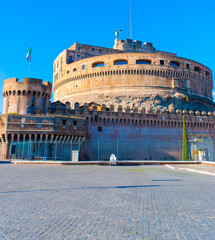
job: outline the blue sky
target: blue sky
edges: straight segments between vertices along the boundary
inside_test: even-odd
[[[0,89],[2,92],[3,80],[12,77],[17,77],[21,79],[28,76],[28,64],[26,60],[26,54],[32,44],[32,56],[31,77],[40,78],[46,81],[52,81],[53,62],[59,53],[70,46],[76,41],[80,43],[99,46],[112,47],[114,43],[114,37],[113,29],[122,29],[121,39],[129,38],[129,14],[130,0],[110,1],[88,1],[84,0],[80,1],[66,0],[57,1],[43,0],[31,0],[9,1],[1,1],[0,20]],[[199,1],[201,0],[180,0],[182,1],[158,0],[151,1],[139,0],[132,0],[132,35],[133,39],[151,42],[155,44],[155,49],[177,53],[180,56],[194,60],[204,64],[210,68],[214,74],[215,71],[214,57],[215,55],[215,1],[211,0]],[[2,112],[3,99],[1,95],[0,100],[0,111]]]

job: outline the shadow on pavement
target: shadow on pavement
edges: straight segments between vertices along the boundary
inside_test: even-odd
[[[46,189],[32,190],[28,190],[14,191],[10,191],[0,192],[0,194],[15,193],[22,193],[26,192],[24,193],[37,192],[44,192],[61,191],[65,191],[76,190],[80,190],[97,189],[119,189],[136,188],[142,188],[155,187],[159,187],[162,185],[138,185],[140,186],[136,185],[138,186],[122,186],[106,187],[89,187],[77,188],[73,188],[57,189]]]

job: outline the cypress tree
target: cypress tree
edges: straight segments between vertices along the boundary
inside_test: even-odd
[[[187,130],[186,126],[185,117],[183,114],[183,133],[182,148],[182,160],[189,160],[189,148],[188,141]]]

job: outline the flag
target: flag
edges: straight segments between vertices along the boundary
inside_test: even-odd
[[[27,61],[29,61],[29,60],[31,56],[31,46],[26,56]]]

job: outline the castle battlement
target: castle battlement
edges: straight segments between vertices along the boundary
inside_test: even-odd
[[[129,106],[125,108],[119,105],[116,109],[113,104],[108,108],[104,103],[100,106],[95,104],[90,105],[86,104],[80,107],[79,103],[75,103],[74,108],[75,109],[71,109],[69,103],[63,104],[59,102],[55,102],[49,109],[49,113],[52,114],[73,115],[73,116],[85,118],[87,124],[97,124],[98,126],[117,125],[127,126],[150,127],[159,127],[163,128],[167,127],[172,128],[182,128],[182,118],[185,114],[188,128],[214,129],[215,125],[215,115],[211,112],[202,111],[201,113],[198,111],[195,112],[191,110],[190,111],[177,109],[178,110],[163,108],[161,111],[158,107],[154,112],[151,108],[147,109],[143,108],[139,109],[135,107],[131,110]]]

